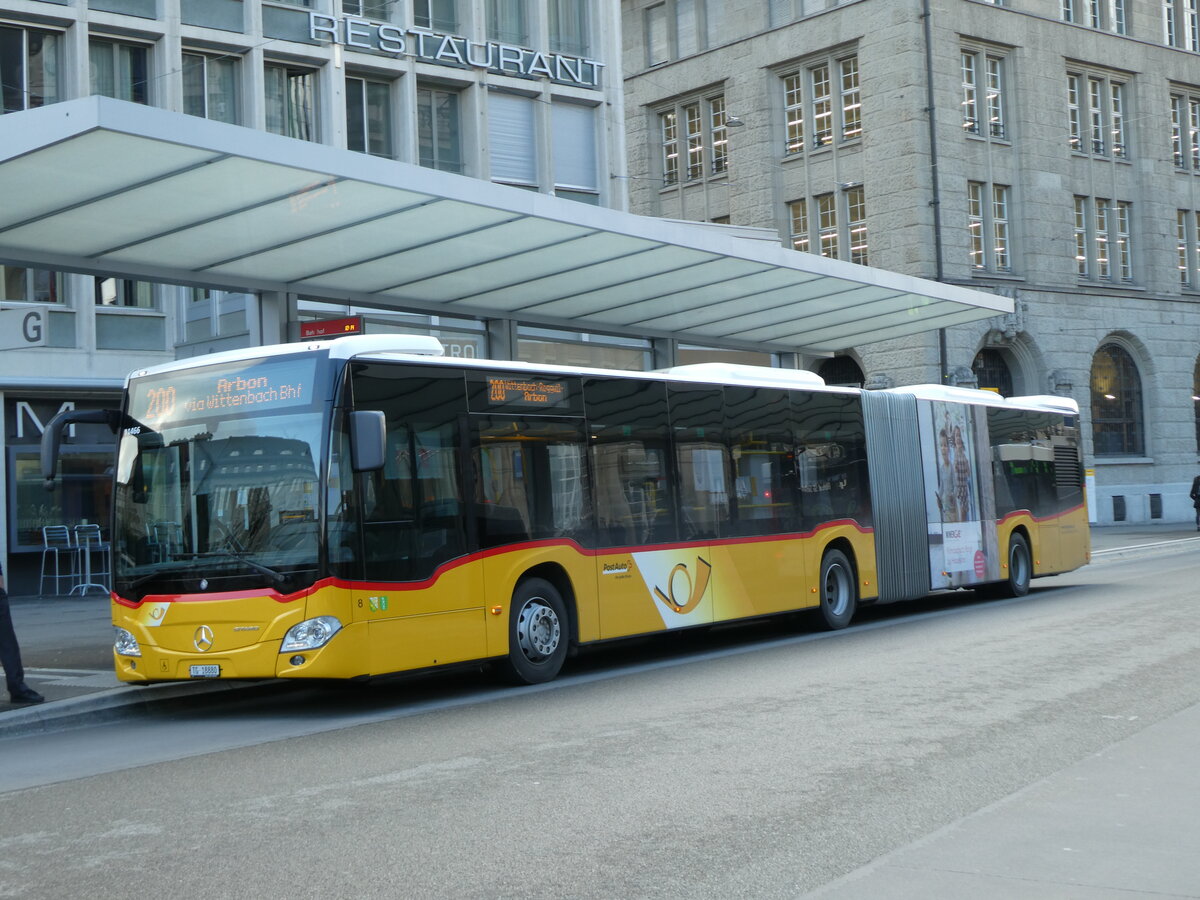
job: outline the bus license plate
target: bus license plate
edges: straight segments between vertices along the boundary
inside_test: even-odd
[[[195,678],[215,678],[220,676],[220,665],[190,665],[190,677]]]

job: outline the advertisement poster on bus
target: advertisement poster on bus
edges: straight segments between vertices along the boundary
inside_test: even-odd
[[[930,554],[931,586],[936,589],[952,588],[1000,578],[999,562],[993,549],[996,545],[995,501],[990,474],[990,454],[985,411],[978,407],[934,401],[919,402],[919,414]]]

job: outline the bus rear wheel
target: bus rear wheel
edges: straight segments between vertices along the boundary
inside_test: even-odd
[[[567,653],[569,629],[565,605],[557,589],[548,581],[538,578],[523,580],[515,589],[510,608],[509,631],[509,652],[504,668],[506,679],[515,684],[536,684],[552,680],[560,671]]]
[[[856,578],[851,562],[841,550],[829,549],[822,558],[820,577],[820,604],[819,609],[821,621],[828,630],[836,630],[848,627],[855,613],[857,605]]]
[[[1005,581],[983,586],[983,593],[985,597],[1008,598],[1022,597],[1028,594],[1032,572],[1031,554],[1027,540],[1021,533],[1014,533],[1010,536],[1007,556],[1008,576]]]

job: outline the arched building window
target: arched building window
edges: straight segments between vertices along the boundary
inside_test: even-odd
[[[862,387],[865,377],[861,369],[852,357],[846,356],[835,356],[823,361],[816,372],[827,384],[841,386]]]
[[[977,354],[972,364],[972,368],[978,387],[982,389],[994,390],[1005,398],[1013,395],[1013,381],[1011,371],[1001,351],[993,348],[984,348]]]
[[[1144,455],[1143,413],[1140,377],[1137,367],[1129,353],[1118,344],[1110,343],[1102,346],[1094,355],[1091,372],[1091,404],[1094,453],[1099,456]]]
[[[1200,453],[1200,358],[1198,358],[1194,369],[1193,393],[1192,397],[1193,401],[1196,436],[1197,453]]]

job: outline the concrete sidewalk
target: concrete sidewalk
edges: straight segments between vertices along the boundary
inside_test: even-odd
[[[29,684],[45,696],[48,702],[33,707],[9,705],[7,694],[0,689],[0,737],[66,726],[84,718],[114,716],[127,707],[244,687],[244,682],[179,682],[139,687],[120,684],[114,675],[109,599],[97,592],[81,597],[12,597],[12,612]],[[1093,552],[1096,559],[1115,554],[1154,552],[1155,547],[1166,548],[1179,541],[1196,541],[1200,550],[1200,535],[1192,526],[1178,523],[1163,525],[1106,526],[1093,528]]]

